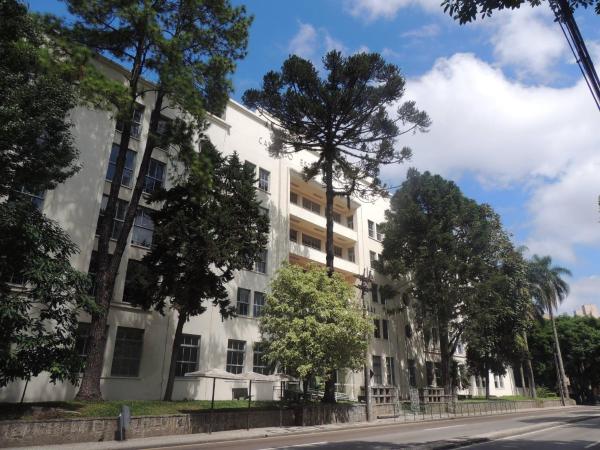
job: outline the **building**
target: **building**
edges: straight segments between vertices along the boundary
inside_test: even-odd
[[[184,338],[180,348],[174,392],[174,399],[209,399],[212,392],[212,380],[184,377],[184,373],[215,368],[237,373],[248,371],[263,372],[267,369],[262,361],[258,322],[270,279],[283,261],[304,264],[310,262],[325,263],[325,242],[324,191],[317,182],[305,182],[300,175],[304,165],[316,158],[307,151],[291,158],[273,159],[267,152],[271,133],[262,118],[234,101],[230,101],[222,117],[209,117],[210,126],[206,134],[223,154],[238,153],[241,159],[257,167],[258,195],[271,220],[270,243],[264,256],[252,270],[239,272],[229,286],[230,297],[237,303],[238,318],[222,321],[217,308],[210,308],[202,315],[193,318],[184,325]],[[146,211],[152,207],[143,199],[122,261],[109,316],[102,387],[105,399],[160,399],[165,389],[176,320],[172,312],[164,316],[152,311],[144,311],[128,303],[125,285],[131,265],[142,258],[152,243],[153,224]],[[81,250],[71,261],[77,270],[94,272],[97,222],[110,187],[116,155],[113,147],[119,140],[119,126],[108,112],[79,108],[73,112],[74,133],[80,153],[81,171],[37,200],[44,213],[58,222]],[[402,397],[408,397],[409,388],[439,384],[439,353],[433,343],[427,349],[411,321],[411,308],[402,308],[401,298],[386,300],[381,298],[379,287],[388,281],[375,272],[371,292],[367,294],[366,305],[376,328],[369,349],[373,386],[398,386]],[[371,264],[382,252],[382,235],[378,229],[388,204],[386,199],[378,199],[372,203],[353,200],[349,204],[336,198],[334,234],[335,269],[351,283],[356,283],[355,275],[371,269]],[[130,199],[149,125],[150,108],[141,104],[134,114],[135,126],[119,198],[125,203]],[[42,375],[28,382],[24,401],[69,400],[76,394],[76,387],[68,383],[49,384],[48,377]],[[167,155],[156,148],[146,180],[147,193],[159,185],[169,185]],[[360,395],[363,374],[340,370],[338,374],[338,389],[354,400]],[[245,382],[218,380],[215,399],[232,399],[232,388],[245,388]],[[0,390],[0,401],[19,401],[25,382],[16,382]],[[277,383],[262,383],[257,386],[256,398],[262,400],[277,398]],[[81,317],[78,350],[85,356],[89,318]],[[123,78],[123,69],[107,59],[101,66],[112,78]],[[118,227],[121,212],[117,209],[113,227]],[[153,103],[152,95],[146,95],[147,106]],[[173,111],[166,110],[167,119]]]
[[[597,305],[593,304],[585,304],[577,307],[577,308],[573,313],[574,316],[584,316],[596,318],[600,318],[600,312]]]

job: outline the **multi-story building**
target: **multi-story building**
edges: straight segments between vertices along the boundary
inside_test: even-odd
[[[316,156],[306,151],[289,158],[274,159],[269,154],[270,131],[264,119],[234,101],[230,101],[222,117],[210,117],[207,135],[223,154],[239,153],[240,158],[256,167],[258,196],[270,216],[271,225],[268,249],[252,270],[240,271],[228,287],[231,298],[237,306],[237,318],[222,320],[217,309],[209,307],[204,314],[191,318],[184,326],[184,337],[178,354],[174,399],[208,399],[212,392],[212,380],[182,376],[189,372],[216,368],[235,373],[267,370],[261,358],[261,340],[258,323],[271,277],[284,261],[301,264],[312,262],[325,264],[325,194],[320,182],[304,182],[301,174],[303,165],[314,160]],[[146,211],[151,208],[144,195],[121,265],[108,320],[108,335],[101,386],[105,399],[160,399],[165,389],[176,320],[172,311],[164,316],[152,311],[145,311],[128,303],[126,284],[130,267],[142,258],[152,244],[153,224]],[[114,173],[115,144],[119,142],[119,126],[108,112],[79,108],[72,113],[75,139],[80,152],[81,171],[37,201],[44,213],[59,223],[81,250],[71,262],[77,270],[94,272],[97,239],[95,231]],[[372,288],[364,299],[375,330],[370,343],[368,363],[373,373],[371,384],[375,386],[397,386],[402,396],[408,396],[409,387],[437,385],[439,376],[438,364],[439,354],[434,345],[426,348],[410,319],[410,307],[406,308],[400,299],[383,299],[378,288],[389,281],[374,272]],[[388,201],[380,198],[372,202],[336,199],[334,207],[334,266],[350,283],[357,284],[356,276],[370,270],[372,261],[380,257],[383,237],[379,229]],[[133,135],[119,196],[124,206],[130,198],[146,139],[153,97],[148,95],[135,113]],[[50,384],[47,376],[41,375],[28,382],[25,401],[63,400],[75,396],[76,387],[68,383]],[[144,191],[148,193],[159,186],[169,187],[167,156],[161,149],[155,149]],[[337,387],[351,398],[358,398],[363,381],[363,374],[339,370]],[[216,399],[232,399],[232,388],[247,386],[243,381],[217,380]],[[0,390],[0,401],[15,401],[21,398],[25,382],[16,382]],[[260,383],[256,389],[256,399],[273,399],[278,383]],[[89,319],[83,316],[77,345],[80,352],[85,355]],[[123,78],[123,69],[107,59],[101,65],[111,77]],[[117,231],[124,211],[117,208],[113,227]]]

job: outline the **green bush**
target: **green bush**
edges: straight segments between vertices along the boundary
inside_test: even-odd
[[[557,397],[556,393],[544,386],[540,386],[536,387],[536,393],[538,398],[548,398]]]

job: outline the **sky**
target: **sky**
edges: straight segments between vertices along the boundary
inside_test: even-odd
[[[392,187],[401,184],[409,166],[439,174],[456,182],[467,196],[489,204],[500,214],[515,243],[527,246],[529,254],[551,255],[555,264],[571,269],[574,276],[567,278],[572,291],[559,310],[570,314],[577,305],[591,303],[600,304],[600,116],[562,33],[546,2],[535,8],[525,6],[515,11],[503,11],[463,27],[444,13],[439,0],[231,0],[235,4],[243,4],[254,17],[247,57],[239,63],[233,79],[235,90],[232,96],[239,101],[245,89],[259,87],[266,71],[279,69],[286,56],[294,53],[318,63],[327,50],[337,49],[347,54],[363,51],[379,52],[386,60],[399,66],[407,81],[406,93],[402,101],[413,100],[430,115],[432,123],[429,133],[403,136],[396,145],[412,147],[413,157],[409,163],[385,168],[382,176]],[[575,17],[591,55],[600,71],[600,18],[591,10],[577,10]],[[30,0],[32,10],[64,14],[64,4],[51,0]]]

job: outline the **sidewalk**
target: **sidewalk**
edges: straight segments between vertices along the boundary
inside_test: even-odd
[[[396,418],[377,419],[372,422],[361,422],[312,426],[307,426],[256,428],[248,430],[234,430],[215,432],[211,434],[204,433],[198,434],[176,435],[140,438],[122,441],[86,442],[81,443],[5,448],[5,450],[127,450],[190,444],[204,444],[213,442],[234,441],[245,440],[275,436],[309,434],[330,431],[349,429],[378,427],[383,426],[434,422],[442,420],[453,420],[458,417],[468,419],[469,416],[457,417],[450,415],[442,414],[441,416],[435,415],[431,418],[413,420],[412,416]],[[507,430],[489,435],[481,435],[475,436],[467,443],[475,443],[543,428],[552,425],[548,422],[516,429]],[[499,414],[491,414],[483,416],[500,416],[554,410],[571,410],[579,408],[578,406],[563,407],[531,408]],[[460,445],[465,445],[465,441],[457,442],[447,441],[435,445],[433,448],[439,449],[454,448]],[[478,415],[469,417],[482,417]]]

